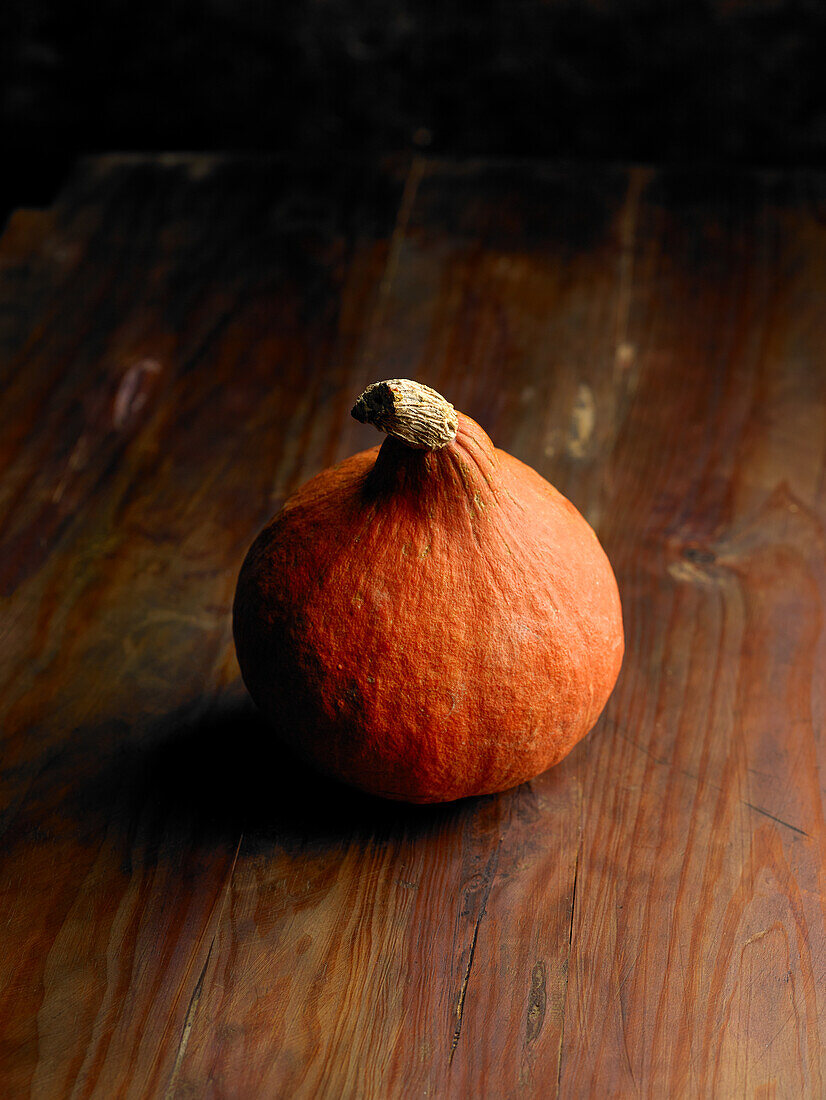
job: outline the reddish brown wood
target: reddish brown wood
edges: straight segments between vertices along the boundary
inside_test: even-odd
[[[191,158],[88,161],[52,211],[16,213],[0,244],[1,421],[2,751],[0,886],[0,1093],[7,1096],[413,1097],[821,1095],[824,1087],[823,723],[826,478],[826,233],[824,177],[416,162],[409,168]],[[506,795],[430,809],[384,804],[323,782],[279,753],[243,696],[231,648],[228,613],[237,569],[252,535],[291,489],[323,466],[374,441],[346,412],[366,382],[409,375],[435,387],[563,490],[595,524],[619,576],[628,647],[619,685],[599,726],[557,769]]]

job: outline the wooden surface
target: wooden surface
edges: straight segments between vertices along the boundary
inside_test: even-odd
[[[17,211],[0,242],[0,542],[2,770],[0,815],[0,1096],[301,1098],[679,1096],[821,1097],[826,1089],[824,722],[826,718],[826,178],[471,163],[309,163],[169,158],[103,158],[83,163],[52,209]],[[436,387],[508,450],[550,478],[593,522],[616,568],[626,617],[627,655],[617,688],[596,730],[559,767],[507,795],[428,809],[377,802],[315,778],[273,747],[239,684],[228,621],[235,578],[248,542],[290,491],[320,468],[376,440],[347,413],[366,382],[408,375]]]

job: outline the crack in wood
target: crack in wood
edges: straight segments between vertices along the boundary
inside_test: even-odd
[[[484,873],[486,885],[474,926],[470,947],[468,962],[458,997],[456,1011],[457,1021],[452,1038],[449,1059],[449,1066],[451,1066],[461,1036],[465,999],[475,955],[476,947],[480,925],[485,914],[488,901],[497,872],[499,857],[504,837],[500,836],[497,846],[489,861]]]
[[[168,1086],[164,1094],[164,1100],[169,1100],[173,1097],[182,1063],[185,1055],[194,1021],[199,1005],[206,973],[218,933],[221,920],[244,837],[241,833],[226,879],[218,906],[218,913],[215,930],[212,936],[206,958],[188,1005],[180,1040]]]
[[[578,877],[578,870],[582,846],[582,834],[580,834],[580,841],[577,851],[575,862],[572,890],[571,911],[569,930],[568,952],[566,963],[565,983],[561,1008],[560,1038],[558,1048],[557,1097],[561,1089],[562,1058],[569,977],[570,958],[572,948]]]
[[[217,930],[209,947],[207,956],[189,1003],[180,1041],[168,1087],[163,1100],[170,1100],[174,1093],[181,1065],[187,1049],[189,1038],[201,997],[204,980],[217,934]]]
[[[578,876],[578,867],[581,850],[581,844],[578,849],[575,864],[572,892],[571,915],[569,930],[569,952],[572,945],[574,920],[577,888]],[[567,979],[566,984],[567,987]]]

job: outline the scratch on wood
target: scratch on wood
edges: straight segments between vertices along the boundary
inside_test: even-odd
[[[765,1045],[759,1056],[755,1059],[754,1064],[758,1064],[766,1055],[778,1037],[787,1027],[796,1014],[794,1007],[785,1017],[781,1025],[771,1036]]]
[[[215,941],[214,935],[205,962],[190,1000],[180,1041],[171,1077],[164,1100],[172,1100],[180,1069],[188,1044],[190,1034],[201,996],[205,976]]]
[[[794,832],[805,837],[810,838],[810,836],[806,831],[783,820],[766,810],[745,800],[742,800],[744,805],[756,812],[784,826]]]
[[[203,984],[231,884],[243,840],[243,834],[240,835],[218,906],[218,918],[203,967],[190,999],[176,1056],[168,1086],[164,1094],[164,1100],[171,1100],[174,1092],[187,1047],[190,1035],[201,997]]]
[[[636,1091],[637,1085],[628,1044],[626,1012],[622,994],[622,986],[618,991],[618,998],[620,1014],[621,1029],[624,1051],[627,1065],[630,1076]],[[625,982],[633,967],[630,967],[622,984]]]
[[[468,961],[457,1001],[456,1013],[457,1021],[452,1038],[449,1059],[449,1066],[451,1065],[458,1045],[461,1034],[465,999],[474,959],[480,924],[485,914],[487,904],[496,875],[503,838],[501,835],[497,846],[489,861],[485,871],[486,886],[475,922],[470,947]]]

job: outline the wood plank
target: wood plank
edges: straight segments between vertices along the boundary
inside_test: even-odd
[[[86,163],[55,209],[41,215],[17,214],[0,246],[0,288],[14,308],[4,314],[0,421],[11,428],[2,440],[4,530],[0,551],[3,766],[0,884],[0,1091],[5,1096],[161,1096],[168,1087],[224,903],[244,822],[242,793],[208,786],[235,747],[262,738],[262,729],[238,689],[228,618],[238,565],[250,536],[294,484],[330,460],[337,425],[351,395],[345,381],[374,307],[403,181],[398,169],[183,158],[107,158]]]
[[[639,363],[634,397],[611,461],[616,488],[601,529],[621,579],[629,642],[624,672],[603,734],[582,745],[585,814],[570,968],[561,1087],[563,1094],[746,1095],[818,1096],[823,1093],[824,967],[822,730],[824,698],[824,460],[826,456],[826,319],[815,290],[826,280],[826,231],[821,214],[826,185],[822,177],[731,176],[672,173],[652,179],[640,207],[627,341]]]

